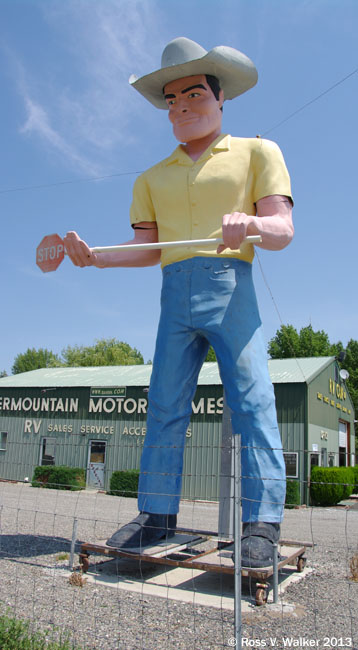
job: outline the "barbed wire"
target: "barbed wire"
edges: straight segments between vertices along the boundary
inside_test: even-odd
[[[32,629],[47,630],[48,639],[57,639],[60,631],[68,634],[77,647],[106,650],[136,648],[140,650],[226,648],[231,635],[233,591],[222,572],[209,589],[204,573],[189,568],[179,584],[170,566],[163,571],[141,561],[134,568],[122,561],[91,555],[91,564],[82,586],[69,585],[70,570],[57,557],[68,551],[74,519],[78,519],[78,540],[98,542],[111,532],[118,523],[127,521],[135,507],[135,500],[108,496],[100,492],[69,492],[2,483],[0,487],[1,502],[0,517],[0,558],[2,569],[2,588],[0,596],[0,610],[11,606],[13,616],[30,619]],[[243,637],[248,647],[270,647],[280,649],[295,641],[294,647],[306,640],[324,647],[355,647],[358,640],[358,585],[349,574],[349,563],[357,548],[357,512],[344,507],[323,509],[308,507],[286,511],[284,525],[285,537],[310,541],[313,546],[307,549],[308,567],[299,575],[287,566],[280,570],[278,603],[274,605],[270,595],[268,607],[254,609],[247,604],[255,600],[255,579],[243,583]],[[183,502],[183,518],[194,530],[201,517],[215,522],[217,505],[194,500]],[[210,606],[202,599],[205,592],[212,595]],[[155,597],[151,585],[161,585]],[[275,644],[270,646],[270,639],[276,639]],[[77,541],[76,554],[81,549]]]
[[[41,488],[31,488],[35,503],[24,494],[25,483],[14,499],[12,494],[18,490],[18,485],[0,484],[4,496],[0,516],[0,555],[6,575],[0,597],[0,605],[12,607],[14,614],[20,617],[29,614],[34,628],[41,626],[51,630],[51,637],[58,638],[57,625],[66,628],[74,641],[88,648],[117,648],[120,642],[123,648],[139,647],[143,650],[151,648],[212,648],[227,647],[232,627],[232,616],[226,614],[224,609],[225,587],[222,575],[219,582],[219,617],[215,617],[212,609],[205,607],[199,599],[196,578],[191,570],[193,593],[189,611],[186,605],[173,606],[171,598],[172,585],[169,571],[165,572],[165,617],[162,606],[148,602],[147,591],[147,572],[141,560],[138,567],[140,579],[139,598],[131,600],[129,591],[122,593],[121,575],[118,569],[114,600],[110,595],[111,587],[102,585],[99,563],[95,563],[93,588],[84,584],[84,591],[70,591],[64,579],[68,574],[61,574],[56,568],[51,545],[58,537],[67,549],[70,538],[68,533],[75,518],[81,523],[78,538],[96,539],[120,521],[129,519],[124,500],[119,498],[116,506],[117,512],[106,518],[97,512],[104,506],[98,494],[86,496],[79,492],[69,497],[57,490],[51,502],[47,497],[45,506],[41,497]],[[354,582],[349,580],[347,566],[353,549],[348,530],[348,511],[343,512],[346,519],[343,523],[345,546],[344,555],[339,545],[343,535],[331,539],[326,532],[314,528],[320,515],[330,531],[324,513],[308,506],[308,522],[313,550],[309,553],[314,571],[305,575],[306,589],[302,588],[305,613],[304,624],[305,638],[323,642],[323,629],[327,638],[337,640],[335,647],[340,647],[339,638],[350,639],[349,647],[358,642],[358,617],[353,605],[354,597],[349,602],[348,611],[342,616],[336,599],[336,611],[332,608],[333,588],[337,593],[333,598],[342,600],[344,589],[357,595]],[[253,615],[244,622],[244,629],[251,630],[251,641],[266,640],[268,628],[282,635],[274,647],[285,647],[283,639],[299,639],[296,613],[301,605],[294,602],[295,615],[290,618],[286,615],[286,594],[282,587],[279,606],[279,627],[268,613],[264,618],[264,627],[259,616]],[[89,178],[0,190],[0,194],[101,180],[142,173],[133,171]],[[264,132],[264,136],[289,120],[358,72],[358,68]],[[332,576],[325,566],[328,553],[341,554],[336,561],[338,574]],[[200,505],[195,498],[191,504],[191,526],[195,529]],[[207,478],[216,474],[186,473],[187,478]],[[85,498],[89,501],[92,512],[85,514]],[[301,489],[308,486],[308,480],[298,479]],[[308,449],[296,449],[297,453],[307,455],[312,452]],[[275,300],[270,291],[281,325],[282,320]],[[299,601],[300,587],[291,590]],[[335,525],[343,518],[337,514],[333,517]],[[248,591],[252,598],[254,590],[250,581]],[[69,500],[74,507],[72,512],[67,512]],[[135,607],[135,617],[131,615],[130,606]],[[293,531],[297,531],[297,525],[290,521]],[[30,594],[26,590],[26,583],[31,585]],[[269,286],[259,260],[265,283]],[[307,516],[298,517],[307,524]],[[193,631],[191,636],[187,634],[187,627]],[[207,630],[212,634],[212,639],[208,639]],[[111,623],[114,612],[116,624]],[[327,620],[327,607],[331,616]],[[111,610],[112,618],[105,612]],[[39,554],[44,557],[39,563]],[[103,618],[108,627],[103,627]],[[24,539],[28,534],[27,546]],[[15,538],[9,541],[6,536]]]

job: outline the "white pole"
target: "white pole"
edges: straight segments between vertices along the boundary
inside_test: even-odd
[[[115,246],[99,247],[94,247],[90,249],[94,253],[111,252],[123,250],[123,251],[130,250],[142,250],[161,249],[182,246],[182,247],[203,246],[216,246],[223,243],[223,238],[214,238],[212,239],[208,239],[188,240],[180,241],[158,242],[139,244],[128,244]],[[252,236],[248,236],[244,241],[248,243],[260,243],[262,240],[260,235],[254,235]]]

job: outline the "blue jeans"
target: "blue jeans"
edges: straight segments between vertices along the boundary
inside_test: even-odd
[[[186,432],[191,416],[191,402],[195,394],[198,376],[210,343],[214,348],[227,401],[232,413],[233,433],[242,435],[242,493],[243,521],[261,521],[278,523],[282,520],[285,497],[285,468],[276,414],[274,393],[268,370],[267,355],[253,283],[251,264],[236,259],[195,257],[164,267],[161,300],[161,312],[148,401],[147,431],[142,454],[138,504],[141,511],[174,515],[179,510]]]

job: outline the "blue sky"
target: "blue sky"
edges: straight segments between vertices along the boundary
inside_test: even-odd
[[[177,36],[189,36],[207,49],[223,44],[241,49],[257,64],[259,84],[243,96],[225,104],[223,131],[242,136],[265,135],[280,144],[292,178],[296,235],[293,243],[281,253],[259,251],[264,277],[255,261],[256,284],[267,340],[273,336],[283,321],[299,328],[311,323],[314,329],[325,329],[332,342],[357,338],[356,270],[357,101],[358,73],[276,128],[277,124],[358,68],[357,43],[358,5],[356,0],[107,0],[0,0],[1,155],[0,159],[1,277],[0,369],[10,373],[15,356],[29,347],[46,347],[58,353],[67,345],[89,345],[99,338],[116,337],[139,349],[147,360],[152,358],[159,311],[160,269],[77,269],[67,259],[55,273],[43,274],[35,264],[35,249],[44,235],[75,230],[93,246],[117,244],[131,237],[128,217],[133,182],[137,174],[170,153],[177,146],[166,113],[153,107],[127,83],[132,72],[140,76],[160,67],[161,53],[167,42]]]

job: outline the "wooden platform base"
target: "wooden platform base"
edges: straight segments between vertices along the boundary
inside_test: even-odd
[[[176,532],[175,536],[154,546],[125,551],[108,546],[104,540],[96,543],[82,543],[79,558],[82,572],[87,572],[89,567],[89,558],[91,554],[97,554],[114,558],[129,558],[135,561],[166,565],[172,567],[181,567],[234,575],[235,569],[232,557],[233,553],[233,542],[221,542],[219,549],[217,539],[188,531],[189,532]],[[278,561],[278,570],[288,565],[295,566],[298,572],[302,572],[306,563],[304,555],[307,547],[311,547],[313,543],[290,540],[280,540],[277,552],[284,558]],[[256,604],[261,605],[267,602],[268,591],[270,586],[268,582],[274,572],[273,566],[257,568],[250,568],[242,567],[241,572],[242,576],[256,579]],[[199,543],[208,542],[209,548],[202,552],[195,548]]]

